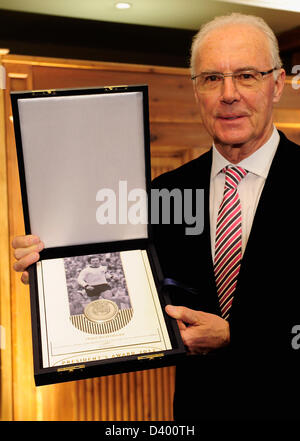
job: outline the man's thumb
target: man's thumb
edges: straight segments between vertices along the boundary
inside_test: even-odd
[[[186,323],[190,324],[194,324],[198,322],[197,311],[195,311],[186,307],[180,306],[167,305],[165,309],[168,315],[177,320],[180,320]]]

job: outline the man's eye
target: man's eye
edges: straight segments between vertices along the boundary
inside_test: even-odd
[[[251,80],[255,79],[254,75],[250,73],[240,73],[238,76],[239,79],[244,80]]]
[[[205,78],[205,82],[216,82],[220,80],[220,76],[218,75],[207,75]]]

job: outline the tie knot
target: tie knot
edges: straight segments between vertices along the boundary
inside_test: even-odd
[[[232,166],[230,165],[225,167],[222,171],[225,175],[225,186],[231,189],[236,189],[240,181],[247,175],[248,171],[243,168],[239,166]]]

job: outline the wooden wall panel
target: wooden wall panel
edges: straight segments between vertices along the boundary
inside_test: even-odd
[[[149,84],[150,109],[151,120],[178,121],[199,121],[199,117],[196,105],[194,101],[191,81],[187,69],[179,69],[165,68],[165,73],[151,67],[138,71],[132,71],[119,66],[118,70],[114,70],[109,65],[104,69],[95,68],[91,70],[71,67],[65,67],[33,66],[34,78],[34,88],[38,89],[97,86],[131,84]]]
[[[296,82],[296,77],[287,77],[285,87],[283,94],[279,103],[275,105],[274,112],[274,120],[276,127],[285,133],[287,137],[298,144],[300,144],[300,81]]]
[[[12,385],[12,359],[11,336],[10,279],[10,257],[9,234],[8,192],[7,171],[6,136],[5,113],[5,94],[3,81],[6,76],[2,77],[3,69],[0,56],[0,205],[0,299],[0,391],[0,415],[3,419],[10,420],[13,414]]]
[[[4,226],[0,248],[0,256],[6,255],[6,264],[0,267],[1,275],[10,260],[10,269],[14,260],[9,244],[14,236],[24,232],[14,139],[9,96],[10,90],[98,86],[117,84],[149,83],[152,177],[174,168],[198,156],[210,148],[211,139],[202,126],[194,100],[188,71],[184,69],[102,63],[8,56],[3,60],[7,71],[7,88],[5,92],[5,123],[6,137],[2,142],[1,156],[6,162],[6,168],[1,163],[0,188],[1,195],[7,195],[8,206],[1,222]],[[1,386],[6,381],[1,398],[2,410],[4,402],[6,411],[0,415],[12,420],[88,421],[171,420],[175,369],[171,367],[111,376],[36,388],[33,379],[29,297],[28,288],[21,284],[18,276],[11,270],[9,275],[6,269],[6,284],[1,281],[1,320],[5,317],[7,329],[7,350],[1,352]],[[275,108],[274,117],[277,126],[293,140],[300,143],[300,90],[291,88],[291,79],[288,79],[283,99]]]
[[[299,109],[300,91],[299,85],[300,85],[299,79],[296,83],[295,77],[289,76],[286,79],[286,81],[284,91],[279,103],[275,105],[275,108],[284,108]]]
[[[201,123],[177,122],[150,122],[151,148],[159,147],[168,149],[169,153],[174,148],[198,149],[200,154],[210,148],[212,141],[211,137],[208,134]]]
[[[179,75],[179,69],[168,69],[167,73],[159,73],[150,68],[143,71],[134,72],[126,70],[117,71],[106,69],[101,70],[97,69],[90,70],[70,67],[65,68],[42,66],[33,66],[34,78],[34,88],[39,89],[98,86],[128,84],[148,84],[149,88],[149,96],[150,118],[151,122],[187,122],[200,122],[199,116],[194,101],[191,83],[186,71],[182,69]]]
[[[30,315],[30,307],[28,289],[19,282],[19,278],[12,270],[10,273],[11,339],[10,344],[12,352],[12,390],[13,412],[13,419],[34,419],[36,415],[36,410],[35,389],[32,374],[33,371],[32,360],[31,332],[29,319]],[[10,117],[11,113],[9,94],[9,90],[24,90],[32,88],[32,81],[31,66],[11,66],[12,69],[6,67],[7,74],[6,85],[6,110],[5,108],[7,155],[7,171],[8,193],[9,221],[9,242],[11,245],[12,237],[16,234],[23,234],[24,230],[22,211],[21,197],[19,185],[17,162],[12,121]],[[13,259],[11,247],[10,248],[10,268],[12,267]]]

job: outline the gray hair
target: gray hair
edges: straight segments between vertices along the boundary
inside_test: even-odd
[[[192,75],[196,75],[195,68],[196,56],[198,47],[207,35],[207,34],[215,29],[228,25],[235,24],[243,24],[255,27],[263,32],[267,38],[270,46],[270,54],[273,65],[272,67],[280,68],[282,64],[279,53],[279,48],[277,39],[274,33],[267,23],[260,17],[238,13],[230,13],[232,14],[215,17],[213,20],[203,25],[196,35],[194,36],[191,48],[190,66]],[[278,70],[274,72],[276,78],[278,74]]]

